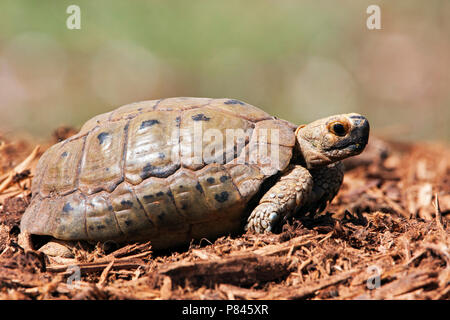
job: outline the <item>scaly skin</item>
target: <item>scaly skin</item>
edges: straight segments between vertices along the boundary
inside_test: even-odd
[[[255,208],[248,219],[246,230],[257,233],[270,232],[278,221],[286,215],[294,211],[295,209],[305,205],[310,196],[313,186],[313,178],[307,169],[299,165],[297,165],[286,173],[261,199],[258,206]]]
[[[297,209],[303,209],[302,213],[310,212],[314,213],[323,211],[336,195],[343,181],[343,166],[341,162],[330,164],[326,167],[314,169],[310,171],[301,166],[297,166],[279,180],[262,198],[259,204],[253,211],[248,219],[246,230],[257,233],[269,232],[273,230],[274,226],[283,218],[285,219],[292,215]]]
[[[313,189],[308,199],[305,210],[312,213],[320,212],[324,210],[328,203],[330,203],[337,194],[343,181],[344,169],[342,162],[337,162],[322,168],[312,169],[310,171],[313,178]]]

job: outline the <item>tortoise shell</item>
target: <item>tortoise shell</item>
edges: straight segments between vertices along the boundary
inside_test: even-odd
[[[99,115],[86,122],[78,134],[49,148],[39,160],[32,183],[32,200],[21,221],[21,231],[36,235],[48,235],[58,239],[126,242],[145,240],[151,240],[154,248],[164,248],[185,243],[195,239],[219,236],[238,230],[242,225],[247,203],[259,190],[264,180],[285,169],[291,161],[295,139],[296,126],[284,120],[279,120],[254,106],[232,99],[184,98],[171,98],[159,100],[138,102],[123,106],[113,111]],[[276,142],[280,159],[275,163],[267,160],[268,155],[258,154],[258,147],[265,144],[269,152]],[[244,142],[237,139],[225,140],[230,129],[234,132],[246,132]],[[205,132],[212,132],[224,139],[207,139],[196,132],[199,127]],[[276,128],[280,135],[278,141],[271,141],[269,132]],[[194,150],[195,142],[203,138],[201,145],[202,158]],[[261,138],[261,132],[266,132],[266,138]]]

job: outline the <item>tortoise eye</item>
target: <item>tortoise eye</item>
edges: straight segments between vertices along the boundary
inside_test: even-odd
[[[333,133],[338,136],[344,136],[346,135],[348,130],[348,126],[346,124],[339,122],[333,122],[329,127],[330,131]]]

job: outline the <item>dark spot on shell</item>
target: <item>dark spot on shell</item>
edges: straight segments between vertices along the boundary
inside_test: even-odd
[[[144,195],[143,199],[144,197],[144,200],[148,201],[152,199],[154,196],[150,194],[151,195]]]
[[[180,115],[179,117],[178,115],[175,120],[176,122],[176,127],[180,127],[181,119]]]
[[[73,208],[70,203],[65,203],[64,207],[63,208],[63,212],[69,213],[68,212],[73,210]]]
[[[136,110],[138,111],[142,111],[144,109],[141,107]]]
[[[215,181],[216,180],[212,177],[208,177],[206,180],[208,183],[213,184]]]
[[[160,123],[157,119],[150,119],[152,120],[147,120],[142,122],[140,126],[140,129],[146,128]]]
[[[199,192],[204,193],[203,189],[199,182],[198,181],[195,188],[199,191]]]
[[[186,210],[188,208],[188,204],[186,203],[182,203],[181,208],[182,210]]]
[[[164,194],[164,192],[160,191],[157,193],[156,192],[156,196],[163,196]]]
[[[94,226],[90,225],[92,226],[89,226],[89,230],[92,230],[90,231],[94,230]]]
[[[162,212],[157,216],[160,221],[164,220],[165,214],[165,212]]]
[[[173,199],[173,195],[171,190],[169,190],[168,192],[167,190],[167,195],[171,198]]]
[[[216,201],[220,202],[221,203],[222,203],[228,200],[229,195],[228,192],[224,191],[219,194],[216,194],[215,197]]]
[[[61,155],[61,157],[66,157],[68,154],[67,150],[66,152],[65,150]]]
[[[110,134],[106,132],[103,132],[97,135],[97,139],[98,139],[100,144],[104,144],[102,143],[108,138]]]
[[[225,100],[224,104],[229,105],[234,105],[238,104],[240,105],[244,105],[244,103],[238,100],[234,99],[231,99],[226,101]]]
[[[104,169],[106,170],[104,171],[109,172],[110,169],[108,167]]]
[[[210,119],[210,118],[205,116],[204,114],[200,113],[198,114],[197,114],[191,117],[195,121],[209,121]]]
[[[104,225],[97,225],[97,230],[101,230],[106,228],[106,226]]]
[[[144,179],[151,175],[152,171],[154,168],[155,167],[150,164],[148,164],[143,167],[143,173],[142,171],[141,177]]]
[[[132,223],[132,221],[130,220],[126,220],[124,221],[127,226],[130,226]]]
[[[158,155],[159,159],[164,159],[166,157],[164,153],[162,152],[161,151]]]
[[[228,181],[228,176],[223,175],[223,176],[220,177],[220,180],[222,183],[226,181],[227,179]]]
[[[179,165],[170,164],[166,166],[153,166],[152,164],[148,163],[143,168],[141,175],[140,175],[142,179],[145,179],[151,176],[159,177],[160,178],[164,178],[168,176],[178,169]]]
[[[121,205],[122,205],[124,209],[128,209],[133,207],[133,202],[129,200],[123,200],[121,201]]]

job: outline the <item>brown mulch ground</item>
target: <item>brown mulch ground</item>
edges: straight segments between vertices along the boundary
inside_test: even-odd
[[[280,234],[262,235],[243,234],[237,237],[222,237],[211,243],[206,240],[176,252],[152,252],[150,243],[128,245],[121,248],[110,245],[78,245],[75,259],[55,262],[38,251],[24,251],[17,243],[20,219],[30,200],[30,183],[38,157],[49,145],[72,134],[72,130],[63,128],[56,131],[51,141],[39,149],[27,141],[8,141],[0,135],[0,299],[450,299],[450,150],[448,146],[437,144],[397,144],[372,138],[368,148],[360,157],[346,161],[347,171],[342,189],[337,197],[322,215],[315,217],[304,217],[284,227]]]

